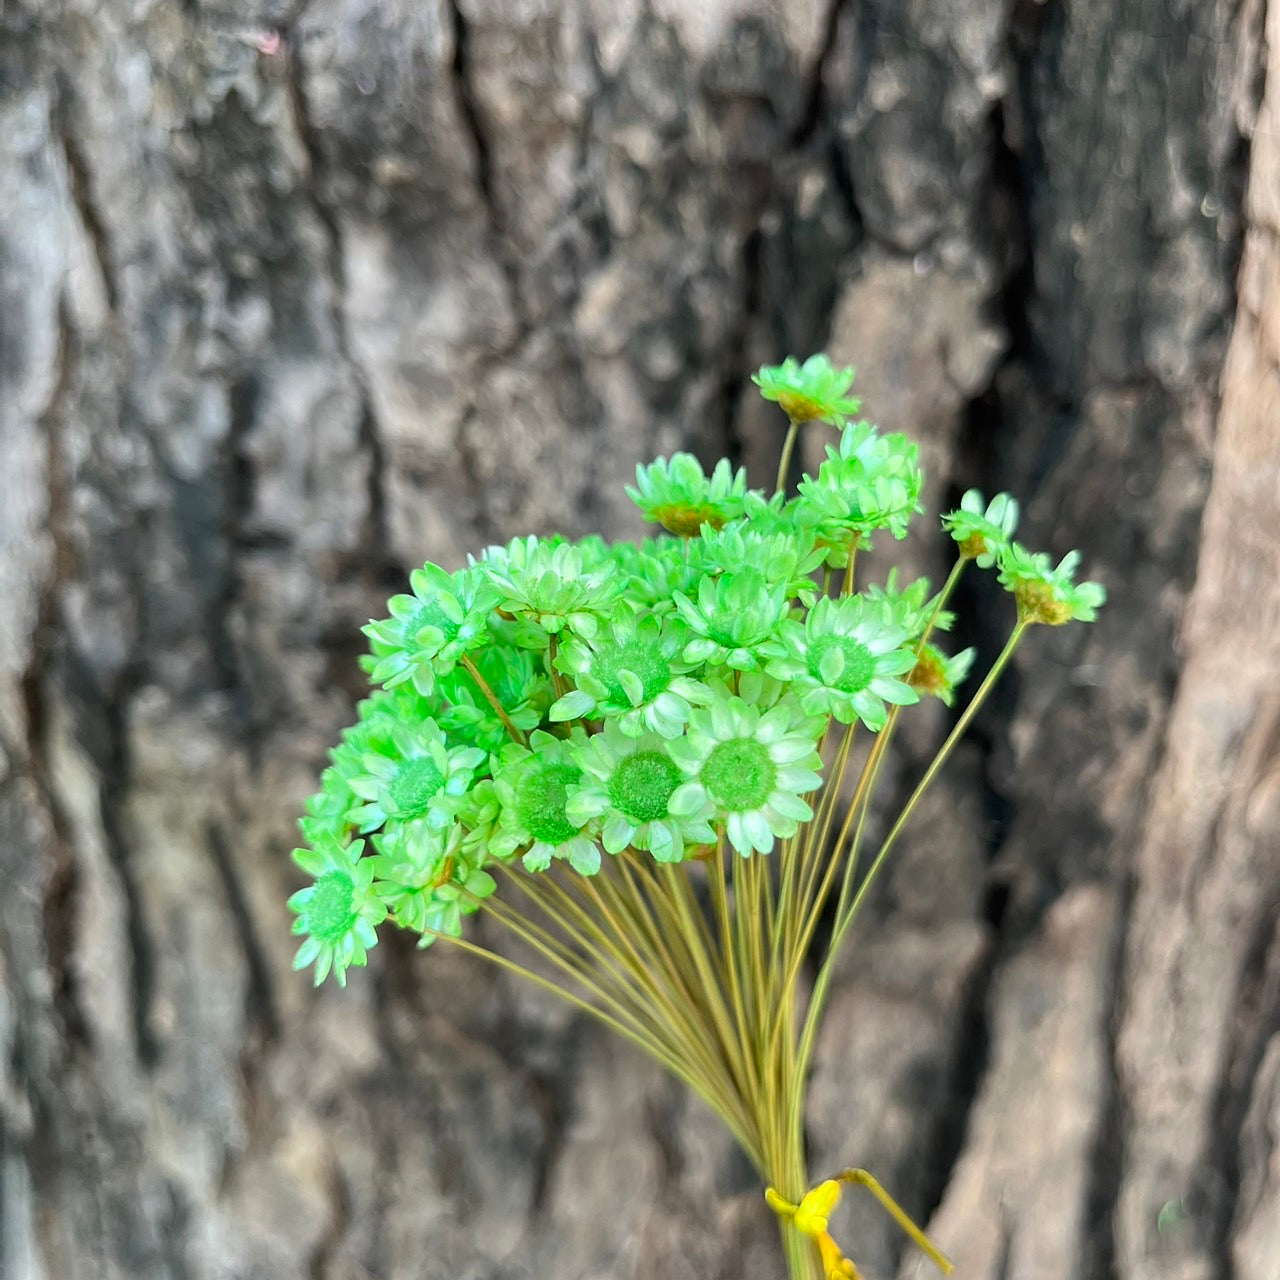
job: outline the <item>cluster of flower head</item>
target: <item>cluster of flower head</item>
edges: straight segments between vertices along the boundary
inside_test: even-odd
[[[423,944],[452,934],[498,887],[493,871],[541,874],[558,862],[581,876],[595,875],[607,856],[678,862],[725,842],[743,856],[766,854],[814,816],[809,798],[821,783],[819,744],[832,720],[880,731],[891,706],[914,704],[923,692],[949,701],[973,654],[945,655],[924,637],[947,624],[924,580],[829,596],[821,581],[881,529],[900,539],[919,504],[921,473],[914,444],[844,417],[851,374],[819,358],[760,371],[763,393],[838,426],[841,440],[793,499],[748,489],[745,476],[722,461],[710,476],[686,453],[639,468],[631,499],[666,532],[638,545],[528,537],[488,550],[455,574],[429,564],[411,575],[411,592],[390,599],[387,618],[367,625],[372,693],[335,751],[301,823],[306,846],[294,858],[314,881],[289,899],[302,941],[295,964],[315,964],[317,982],[363,963],[385,919],[421,934]],[[1017,506],[1003,494],[988,504],[973,492],[944,521],[964,558],[999,567],[1001,581],[1017,596],[1020,620],[1054,623],[1093,616],[1102,588],[1073,582],[1074,558],[1055,568],[1012,542]]]

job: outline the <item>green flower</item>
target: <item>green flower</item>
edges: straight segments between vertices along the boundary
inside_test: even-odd
[[[452,576],[430,562],[410,575],[412,595],[394,595],[387,604],[391,618],[371,622],[362,629],[371,641],[371,658],[367,663],[372,681],[390,688],[411,680],[420,694],[430,697],[438,677],[451,672],[462,654],[483,644],[487,637],[487,616],[498,598],[482,577],[470,568]]]
[[[495,640],[475,654],[473,660],[482,677],[490,687],[516,727],[527,732],[540,724],[553,699],[552,685],[542,668],[540,657],[537,661],[530,652]],[[477,746],[486,752],[496,751],[510,740],[507,728],[468,671],[459,668],[439,683],[438,690],[440,701],[435,717],[448,738]]]
[[[859,594],[869,604],[878,607],[884,621],[903,630],[909,641],[914,641],[922,635],[932,619],[934,629],[949,631],[954,621],[954,614],[944,609],[933,616],[939,600],[937,593],[931,596],[929,579],[921,577],[902,589],[897,586],[897,567],[891,569],[884,585],[870,584]]]
[[[679,657],[687,637],[678,622],[628,616],[616,620],[590,643],[568,641],[557,654],[556,665],[578,686],[558,700],[550,709],[549,718],[556,722],[592,716],[615,719],[623,732],[633,738],[650,729],[669,739],[678,736],[689,719],[691,702],[703,695],[702,685],[686,676],[692,665]]]
[[[787,357],[780,366],[761,368],[752,378],[764,399],[776,402],[793,422],[800,423],[813,420],[819,420],[841,427],[846,418],[859,410],[862,401],[847,395],[855,376],[853,368],[834,368],[825,354],[817,354],[807,358],[802,366],[794,357]]]
[[[740,469],[734,474],[727,459],[721,459],[710,477],[706,476],[699,461],[691,454],[678,452],[669,459],[658,459],[647,467],[636,466],[637,485],[626,489],[627,495],[647,519],[682,537],[696,536],[703,524],[717,528],[742,514],[746,483],[745,471]]]
[[[1011,541],[999,553],[999,582],[1014,594],[1017,604],[1019,622],[1058,626],[1073,621],[1095,621],[1097,609],[1106,602],[1105,588],[1097,582],[1074,583],[1074,576],[1080,557],[1077,551],[1070,551],[1054,569],[1047,554],[1030,552],[1019,543]]]
[[[975,560],[980,568],[990,568],[1010,542],[1018,522],[1019,505],[1008,493],[997,493],[985,507],[981,492],[971,488],[962,495],[960,508],[943,516],[942,525],[958,544],[961,558]]]
[[[530,736],[530,751],[514,746],[503,753],[508,762],[496,775],[494,785],[501,806],[499,826],[488,846],[494,857],[510,858],[518,848],[528,846],[522,860],[529,871],[545,871],[555,858],[567,861],[574,870],[584,876],[596,875],[602,862],[598,841],[583,830],[595,824],[571,820],[566,811],[569,796],[583,776],[573,755],[586,741],[586,736],[579,728],[569,743],[537,730]]]
[[[815,525],[817,542],[829,548],[828,563],[835,568],[845,563],[853,546],[869,547],[871,532],[886,528],[897,540],[905,537],[911,516],[922,510],[919,501],[923,480],[916,446],[900,433],[880,436],[870,424],[858,423],[845,426],[839,447],[827,446],[827,459],[821,466],[816,480],[806,475],[799,484],[799,503],[804,519]]]
[[[905,646],[906,631],[883,620],[878,608],[856,597],[819,600],[803,623],[787,622],[778,642],[768,647],[768,673],[790,683],[806,712],[830,714],[846,725],[858,718],[873,732],[883,728],[887,718],[885,702],[907,706],[919,701],[917,693],[898,678],[915,664],[915,654]]]
[[[700,583],[696,603],[683,593],[675,593],[676,604],[682,618],[694,635],[684,648],[683,657],[686,662],[728,666],[737,670],[754,670],[762,665],[758,651],[776,632],[788,610],[784,587],[770,585],[762,571],[748,568],[716,578],[704,577]]]
[[[976,651],[970,647],[950,657],[931,644],[926,643],[921,650],[915,664],[905,677],[906,683],[920,694],[938,697],[947,706],[952,706],[954,689],[966,679],[972,666]]]
[[[596,558],[592,547],[585,549],[556,540],[542,540],[534,536],[515,539],[504,548],[489,548],[478,565],[498,594],[498,608],[522,624],[511,637],[520,647],[546,649],[547,637],[569,629],[588,638],[597,632],[600,620],[613,614],[620,587],[609,564],[587,565]]]
[[[816,789],[821,784],[821,760],[815,745],[826,723],[823,717],[808,717],[796,698],[788,696],[768,710],[731,694],[726,687],[717,683],[711,705],[694,711],[686,738],[672,744],[672,753],[690,778],[670,798],[672,812],[704,815],[710,808],[717,822],[723,822],[730,844],[742,855],[771,852],[775,839],[793,836],[801,823],[813,819],[813,810],[800,796]]]
[[[396,924],[423,935],[419,945],[429,946],[438,935],[459,936],[463,917],[478,910],[482,900],[496,892],[496,881],[483,867],[484,852],[465,852],[463,828],[456,824],[443,831],[417,819],[373,838],[379,853],[371,860],[376,878],[374,888]]]
[[[314,883],[294,893],[288,900],[288,908],[298,915],[291,930],[296,935],[306,935],[294,958],[293,969],[300,970],[314,963],[317,987],[331,971],[341,987],[346,985],[346,969],[366,965],[368,952],[377,942],[375,927],[386,917],[386,908],[371,888],[374,873],[372,860],[360,857],[365,843],[359,839],[346,848],[335,841],[318,842],[317,847],[295,849],[292,856],[297,864],[315,879]]]
[[[766,514],[743,521],[736,521],[718,531],[704,530],[700,540],[700,561],[705,573],[731,573],[751,568],[761,573],[770,587],[781,587],[787,599],[799,599],[807,605],[816,597],[817,586],[810,575],[822,564],[826,554],[825,549],[815,545],[813,530],[797,523],[774,521]],[[771,513],[774,508],[761,506],[761,512]]]
[[[361,759],[363,773],[350,781],[350,789],[363,803],[352,810],[347,818],[363,832],[371,832],[389,820],[403,822],[423,817],[430,826],[444,827],[452,821],[460,799],[470,785],[473,772],[485,760],[485,752],[477,748],[449,748],[437,723],[431,721],[395,724],[389,741],[365,752]]]
[[[581,782],[569,797],[566,807],[566,821],[581,826],[594,819],[603,819],[602,842],[608,852],[615,855],[628,847],[649,850],[658,862],[676,862],[684,858],[686,843],[713,844],[716,836],[703,814],[683,810],[678,814],[670,810],[670,798],[684,780],[684,773],[672,754],[672,743],[654,733],[630,739],[615,722],[610,721],[575,753],[583,774]]]

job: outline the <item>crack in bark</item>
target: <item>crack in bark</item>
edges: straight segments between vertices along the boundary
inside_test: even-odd
[[[447,0],[447,7],[452,19],[454,38],[454,54],[450,69],[459,111],[475,156],[477,188],[484,208],[491,249],[506,283],[518,334],[513,345],[517,345],[531,329],[530,310],[521,287],[519,266],[505,223],[505,219],[495,194],[492,148],[487,137],[479,98],[472,80],[470,55],[472,38],[470,24],[463,14],[459,0]]]
[[[70,823],[50,777],[46,704],[49,667],[57,644],[60,597],[64,583],[70,578],[74,555],[67,531],[69,480],[63,446],[63,414],[74,381],[75,339],[65,297],[58,306],[58,341],[53,391],[40,421],[46,442],[47,527],[52,543],[50,566],[40,593],[32,636],[30,660],[19,681],[26,719],[26,762],[51,824],[54,842],[51,852],[52,865],[43,905],[43,927],[54,1006],[72,1042],[88,1045],[90,1028],[80,1003],[72,960],[80,876],[73,854]]]
[[[92,179],[87,161],[70,123],[70,89],[64,76],[56,77],[50,112],[51,122],[61,148],[68,176],[68,190],[79,218],[83,226],[102,280],[104,293],[108,308],[113,315],[117,314],[120,300],[120,287],[113,265],[108,232],[92,195]]]
[[[247,974],[246,991],[246,1019],[250,1026],[256,1029],[261,1041],[253,1047],[259,1051],[278,1037],[280,1024],[272,970],[226,837],[218,824],[211,822],[206,825],[206,844],[224,891],[235,932],[245,958]]]
[[[133,1033],[137,1057],[144,1070],[151,1071],[159,1061],[160,1045],[152,1024],[156,967],[154,942],[146,929],[142,898],[132,864],[125,812],[131,769],[127,733],[127,706],[141,677],[137,667],[127,668],[121,675],[104,709],[107,744],[101,771],[99,806],[106,853],[119,881],[124,905],[126,937],[129,943]]]
[[[355,383],[359,409],[358,438],[368,458],[367,515],[363,541],[376,576],[390,567],[400,570],[391,550],[387,512],[385,449],[368,375],[355,353],[346,314],[347,282],[345,241],[340,212],[322,192],[328,162],[307,94],[301,45],[294,25],[281,30],[286,44],[286,86],[293,113],[296,132],[307,158],[308,172],[306,186],[312,208],[325,233],[328,244],[327,269],[332,300],[330,319],[339,356]]]

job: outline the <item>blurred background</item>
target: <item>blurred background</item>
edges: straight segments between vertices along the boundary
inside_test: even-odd
[[[388,937],[345,993],[290,973],[293,821],[362,689],[359,627],[426,557],[453,569],[469,552],[525,532],[638,534],[623,488],[636,463],[680,447],[747,465],[754,484],[770,480],[786,420],[748,385],[754,367],[821,349],[857,369],[867,416],[922,441],[933,514],[973,484],[1022,498],[1026,541],[1059,554],[1075,546],[1113,597],[1097,625],[1032,635],[1009,681],[915,823],[849,952],[818,1056],[810,1117],[815,1172],[867,1165],[932,1231],[969,1280],[1274,1280],[1280,1272],[1280,152],[1280,5],[1254,0],[102,0],[4,0],[0,34],[0,1273],[13,1279],[773,1280],[782,1270],[761,1190],[709,1116],[632,1050],[547,999],[441,947],[424,954]],[[871,1280],[928,1273],[885,1217],[848,1196],[836,1229]],[[992,657],[1009,624],[1007,601],[974,578],[960,598],[963,637]],[[946,727],[939,712],[902,735],[885,800],[910,782]],[[941,578],[947,553],[930,519],[901,550],[910,568]]]

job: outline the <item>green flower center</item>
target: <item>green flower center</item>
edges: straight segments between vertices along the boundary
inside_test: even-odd
[[[658,644],[636,640],[604,649],[593,657],[591,669],[594,676],[607,688],[610,703],[624,707],[631,707],[631,702],[618,676],[619,671],[630,671],[640,680],[642,687],[642,702],[648,704],[668,687],[671,677],[670,667]]]
[[[761,808],[772,794],[777,778],[777,769],[764,745],[752,739],[736,739],[720,743],[713,749],[703,767],[701,777],[708,793],[718,806],[730,812],[746,812]]]
[[[550,764],[527,770],[516,787],[516,812],[521,825],[538,841],[557,846],[574,837],[578,830],[568,821],[565,813],[568,787],[580,778],[581,771],[569,764]]]
[[[808,665],[810,675],[819,682],[846,694],[857,693],[867,688],[875,676],[876,668],[876,659],[869,649],[859,641],[849,636],[819,636],[810,642],[808,648]],[[827,680],[821,675],[821,666],[827,655],[833,651],[839,652],[843,659],[843,667],[833,679]]]
[[[422,629],[429,626],[436,628],[443,633],[446,642],[456,638],[460,626],[445,614],[438,602],[432,601],[417,611],[405,627],[405,637],[408,647],[417,648],[416,636]]]
[[[404,762],[397,771],[389,787],[389,793],[398,817],[411,818],[420,816],[428,810],[430,802],[439,791],[444,782],[444,776],[429,757],[415,757]]]
[[[609,783],[609,796],[614,807],[634,823],[639,824],[667,817],[669,798],[680,783],[682,775],[677,765],[666,755],[653,751],[640,751],[622,760]]]
[[[332,871],[324,874],[317,881],[307,907],[309,933],[325,944],[336,944],[347,934],[358,916],[354,906],[354,882],[348,874],[340,871]]]

